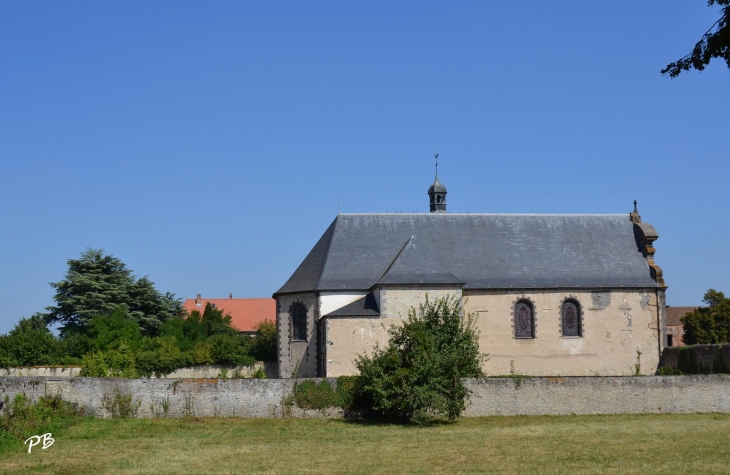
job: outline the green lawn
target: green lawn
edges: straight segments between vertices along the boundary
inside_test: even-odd
[[[45,451],[35,447],[32,454],[20,447],[0,451],[0,473],[118,474],[253,473],[593,473],[730,473],[730,415],[699,415],[513,417],[469,419],[422,428],[390,425],[371,425],[339,420],[311,420],[305,419],[259,420],[208,418],[140,420],[105,420],[83,419],[77,424],[53,434],[56,443]]]

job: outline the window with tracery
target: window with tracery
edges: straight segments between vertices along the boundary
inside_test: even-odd
[[[526,300],[520,300],[515,305],[514,315],[515,333],[515,338],[534,338],[534,313],[532,304]]]
[[[301,302],[295,302],[290,308],[291,329],[292,341],[306,341],[307,337],[306,325],[307,313],[306,307]]]
[[[571,300],[567,300],[563,304],[561,313],[562,321],[563,336],[581,336],[581,328],[580,307],[577,301]]]

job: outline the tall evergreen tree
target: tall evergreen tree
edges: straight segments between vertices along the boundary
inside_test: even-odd
[[[156,290],[153,283],[146,277],[137,279],[121,260],[110,255],[105,255],[103,250],[86,249],[78,259],[68,259],[68,270],[64,280],[50,284],[56,291],[54,298],[56,305],[46,308],[45,318],[50,323],[60,323],[62,334],[83,332],[92,318],[101,315],[111,315],[117,307],[123,307],[144,333],[154,335],[160,325],[169,319],[182,314],[182,302],[169,293],[163,294]]]

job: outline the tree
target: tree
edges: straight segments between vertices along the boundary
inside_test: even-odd
[[[62,335],[85,331],[91,319],[100,315],[112,315],[116,308],[121,306],[127,311],[131,319],[136,322],[145,334],[155,335],[160,325],[171,318],[181,315],[181,302],[170,293],[162,294],[155,289],[153,283],[146,277],[136,279],[122,261],[99,250],[87,249],[80,258],[68,260],[68,270],[64,280],[50,284],[56,291],[54,298],[56,305],[46,308],[46,321],[50,323],[60,323]]]
[[[709,344],[730,343],[730,298],[726,298],[723,293],[710,288],[704,296],[704,301],[708,307],[701,307],[694,311],[686,314],[681,320],[684,327],[683,341],[687,344]]]
[[[111,315],[101,315],[93,318],[89,321],[85,335],[89,339],[90,347],[97,350],[117,349],[121,344],[125,344],[134,350],[139,346],[139,342],[141,338],[139,327],[136,322],[129,318],[124,307],[121,306],[116,308]]]
[[[660,72],[665,75],[667,74],[672,78],[676,77],[684,71],[687,71],[693,68],[701,72],[710,62],[712,58],[723,58],[730,70],[730,0],[708,0],[708,7],[716,4],[722,7],[720,18],[712,25],[697,43],[691,53],[668,65]]]
[[[260,323],[257,329],[253,345],[253,356],[260,361],[276,361],[277,357],[276,326],[275,322],[267,320]]]
[[[4,367],[17,366],[50,365],[56,363],[57,350],[58,342],[47,326],[41,314],[35,314],[29,318],[22,318],[7,335],[0,336],[0,366]]]
[[[478,333],[475,329],[475,317],[468,315],[462,318],[462,309],[458,300],[447,297],[431,302],[426,296],[426,301],[417,309],[411,308],[407,319],[401,327],[392,326],[389,332],[390,338],[388,346],[383,350],[375,347],[372,357],[358,356],[356,365],[360,372],[354,387],[354,408],[368,415],[374,415],[397,421],[423,424],[432,421],[434,417],[443,417],[452,420],[459,416],[464,409],[468,391],[461,379],[467,377],[480,377],[484,356],[479,353]]]

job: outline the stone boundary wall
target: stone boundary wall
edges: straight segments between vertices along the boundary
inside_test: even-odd
[[[252,366],[240,366],[240,367],[220,365],[202,365],[185,368],[181,368],[167,375],[160,376],[160,378],[165,379],[202,378],[218,378],[223,368],[227,371],[227,377],[231,379],[237,368],[243,378],[250,378],[260,367],[264,368],[267,378],[276,378],[278,375],[277,367],[275,362],[257,362]],[[0,368],[0,377],[44,377],[67,378],[78,377],[81,370],[81,366],[69,366],[65,367],[59,366],[30,366],[24,367]]]
[[[186,416],[266,418],[295,417],[342,417],[342,410],[305,411],[286,403],[296,383],[303,379],[237,380],[194,379],[34,378],[30,377],[0,377],[0,402],[23,393],[33,401],[44,395],[58,395],[97,417],[110,417],[123,406],[136,417],[177,417]],[[463,416],[470,417],[506,415],[634,414],[645,413],[702,413],[715,412],[730,413],[730,375],[684,375],[682,376],[526,378],[490,378],[483,380],[466,380],[467,387],[472,391],[471,400]],[[328,379],[334,388],[337,379]]]

